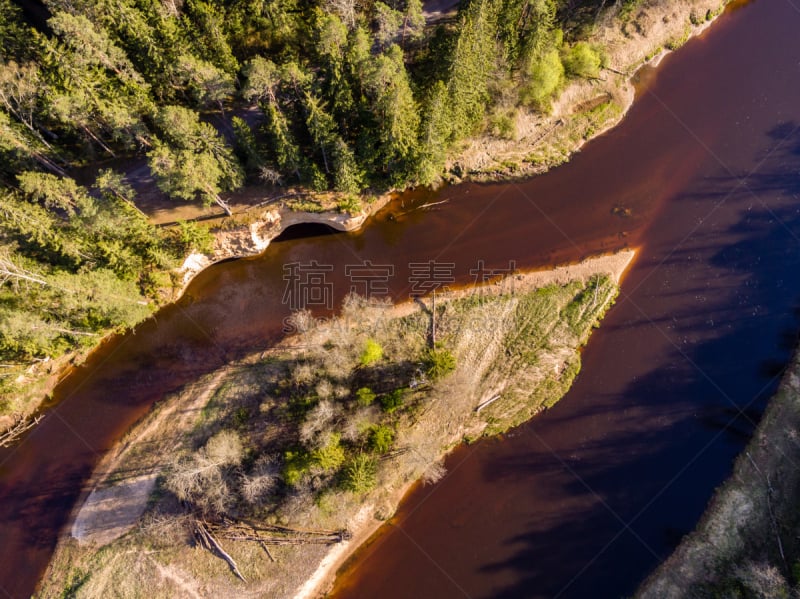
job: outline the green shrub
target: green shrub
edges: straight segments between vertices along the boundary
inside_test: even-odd
[[[360,364],[363,366],[368,366],[380,360],[383,356],[383,348],[378,342],[370,338],[366,342],[360,358]]]
[[[178,241],[185,252],[194,251],[206,254],[211,252],[213,247],[214,237],[207,227],[196,222],[186,221],[179,221],[175,230]]]
[[[382,408],[387,414],[391,414],[403,405],[406,389],[400,388],[392,391],[381,396],[380,401]]]
[[[424,360],[427,374],[433,381],[441,378],[452,372],[456,366],[456,360],[452,353],[447,348],[438,347],[436,348],[427,350],[425,356]]]
[[[636,7],[639,4],[640,0],[622,0],[619,13],[619,17],[624,23],[628,20]]]
[[[286,406],[289,418],[292,421],[302,423],[309,411],[315,407],[320,399],[314,395],[293,395],[289,400]]]
[[[564,53],[563,64],[566,71],[569,75],[591,78],[596,78],[599,74],[599,70],[602,62],[599,54],[586,42],[581,41],[575,44]]]
[[[284,455],[284,467],[282,473],[283,478],[286,484],[290,486],[296,486],[300,481],[309,471],[312,464],[311,456],[306,451],[302,450],[287,450]]]
[[[395,433],[393,429],[386,425],[375,425],[370,430],[368,438],[368,445],[370,450],[378,454],[385,454],[390,451],[394,443]]]
[[[368,387],[362,387],[357,390],[355,395],[357,403],[362,406],[366,407],[372,404],[376,398],[376,394]]]
[[[139,280],[139,284],[143,292],[147,297],[159,300],[158,293],[161,290],[171,290],[174,286],[171,274],[168,272],[155,270],[143,272]]]
[[[342,478],[342,486],[346,489],[359,494],[365,493],[375,488],[377,481],[377,461],[368,455],[364,454],[358,454],[349,460],[344,468]]]
[[[314,162],[308,162],[303,173],[303,179],[306,184],[308,184],[311,189],[318,192],[322,192],[327,190],[329,185],[325,175]]]
[[[341,437],[339,433],[331,433],[324,445],[312,453],[312,458],[314,462],[326,471],[331,472],[339,469],[344,462],[345,458],[344,450],[340,443]]]
[[[238,428],[245,427],[248,423],[250,419],[250,415],[249,410],[245,407],[240,407],[234,412],[233,417],[234,425]]]
[[[354,215],[359,214],[362,210],[362,204],[358,196],[352,195],[348,195],[337,202],[337,208],[339,212]]]
[[[492,116],[490,120],[491,128],[491,133],[496,137],[503,139],[512,140],[516,138],[517,132],[516,130],[515,111],[504,111]]]
[[[563,81],[565,70],[558,51],[554,49],[540,56],[533,55],[528,66],[528,73],[520,93],[520,97],[523,102],[545,112],[549,112],[551,99]]]

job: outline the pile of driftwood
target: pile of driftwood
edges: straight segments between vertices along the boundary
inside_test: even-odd
[[[41,421],[44,416],[42,415],[35,416],[37,417],[27,419],[23,418],[19,418],[8,428],[4,432],[0,433],[0,448],[8,447],[15,443],[23,433],[37,425]]]
[[[259,524],[237,520],[226,517],[219,522],[212,524],[203,519],[196,518],[194,522],[194,535],[199,545],[227,562],[233,573],[242,580],[246,582],[235,561],[225,550],[218,539],[258,543],[272,562],[276,561],[269,548],[270,546],[318,544],[331,545],[346,541],[351,538],[351,532],[344,530],[303,530],[280,526]]]

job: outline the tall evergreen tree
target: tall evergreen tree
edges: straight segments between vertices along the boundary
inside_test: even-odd
[[[419,109],[412,92],[401,49],[394,44],[386,53],[380,55],[374,62],[367,85],[373,99],[372,106],[376,121],[380,146],[378,163],[393,180],[398,183],[406,179],[413,170],[413,164],[416,159],[420,122]]]
[[[157,123],[164,141],[155,141],[153,150],[148,154],[150,166],[162,191],[173,197],[189,201],[199,198],[208,204],[216,203],[230,216],[231,209],[220,193],[235,190],[244,183],[244,174],[231,149],[213,127],[200,121],[197,114],[190,110],[179,106],[169,106],[160,111]]]
[[[495,65],[497,54],[496,48],[498,0],[472,0],[462,12],[459,23],[459,32],[453,53],[447,85],[452,109],[453,135],[460,138],[474,133],[481,122],[490,99],[489,84]]]

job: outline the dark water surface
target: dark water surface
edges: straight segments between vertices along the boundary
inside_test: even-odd
[[[708,34],[669,59],[650,77],[642,96],[621,126],[587,146],[570,164],[524,184],[468,185],[409,194],[380,212],[362,232],[276,242],[262,257],[225,263],[206,270],[190,286],[184,298],[129,334],[109,341],[59,387],[47,418],[15,448],[0,451],[0,587],[12,598],[30,595],[82,486],[99,458],[154,402],[231,359],[275,342],[289,308],[283,302],[285,263],[316,261],[333,266],[329,279],[336,304],[350,289],[344,266],[366,260],[396,266],[389,290],[396,300],[408,297],[409,262],[454,262],[456,280],[466,283],[478,260],[498,269],[514,259],[520,268],[544,266],[630,245],[644,246],[619,300],[584,353],[584,368],[568,398],[544,416],[508,437],[458,450],[448,461],[450,475],[439,485],[418,490],[403,504],[397,519],[360,556],[341,582],[342,597],[455,597],[616,596],[631,589],[693,524],[745,441],[794,345],[800,292],[798,261],[800,144],[799,14],[782,0],[762,0],[727,14]],[[631,208],[628,219],[612,214],[615,205]],[[448,200],[428,210],[414,207]]]
[[[643,236],[640,255],[623,283],[621,297],[585,350],[583,370],[569,394],[553,409],[500,440],[490,440],[456,451],[445,461],[450,475],[434,487],[416,487],[395,516],[340,574],[334,597],[470,597],[474,598],[617,597],[626,596],[696,523],[715,486],[728,475],[733,458],[743,448],[797,340],[800,248],[800,42],[797,35],[800,13],[789,2],[764,0],[731,11],[703,37],[664,61],[621,126],[589,146],[570,166],[520,187],[532,199],[560,196],[569,203],[581,192],[599,203],[647,197],[660,209]],[[527,224],[521,219],[509,233],[523,236]]]

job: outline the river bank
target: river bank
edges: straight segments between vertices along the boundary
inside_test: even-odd
[[[453,184],[470,181],[520,180],[543,173],[565,162],[586,143],[616,126],[626,114],[634,100],[637,71],[645,65],[657,66],[663,57],[707,29],[720,14],[730,0],[672,0],[666,3],[637,0],[603,12],[594,25],[589,41],[603,52],[605,77],[596,79],[571,79],[559,94],[548,115],[521,106],[516,112],[513,137],[509,138],[484,134],[465,141],[447,162],[446,181]],[[212,229],[215,239],[212,251],[207,254],[194,253],[187,258],[180,270],[183,289],[197,273],[209,265],[226,259],[257,255],[268,247],[269,242],[289,226],[312,223],[324,224],[341,231],[354,231],[403,191],[393,190],[377,196],[364,194],[357,204],[360,208],[350,213],[337,210],[335,206],[346,199],[342,194],[315,194],[302,190],[303,200],[265,201],[269,205],[247,208],[230,218],[222,218]]]
[[[635,81],[638,70],[645,65],[656,66],[666,54],[679,48],[687,41],[705,31],[722,12],[729,0],[671,0],[667,2],[644,1],[620,2],[596,18],[588,42],[598,48],[603,56],[602,76],[595,79],[571,79],[553,102],[549,115],[521,107],[515,110],[513,132],[504,136],[482,135],[467,141],[448,163],[450,180],[514,180],[545,172],[565,162],[586,143],[617,125],[632,105],[635,95]]]
[[[298,529],[348,529],[348,541],[332,546],[271,547],[272,562],[252,543],[221,540],[249,582],[246,586],[230,576],[224,562],[186,543],[186,516],[160,483],[154,501],[134,492],[175,467],[174,457],[192,451],[202,437],[236,422],[247,447],[263,446],[263,434],[275,438],[274,415],[268,394],[251,386],[275,375],[276,370],[297,374],[280,366],[284,360],[327,363],[326,373],[335,368],[322,346],[334,344],[336,353],[357,356],[365,335],[378,341],[394,362],[418,354],[424,343],[428,317],[414,302],[395,306],[354,304],[344,308],[344,317],[311,325],[306,332],[208,376],[180,394],[164,401],[133,429],[97,470],[70,527],[73,536],[61,539],[39,595],[48,598],[71,588],[77,596],[92,596],[129,587],[136,597],[160,593],[198,594],[254,592],[271,596],[311,596],[331,583],[336,567],[392,513],[405,492],[422,474],[435,479],[440,455],[462,439],[502,430],[525,420],[563,395],[580,366],[576,348],[586,342],[591,328],[613,299],[620,277],[634,256],[628,251],[542,272],[514,276],[487,287],[437,295],[439,335],[456,358],[456,370],[424,390],[409,390],[398,413],[366,408],[373,426],[386,426],[391,412],[396,441],[392,457],[378,468],[376,489],[365,494],[318,487],[311,498],[294,490],[279,508],[262,511],[263,522]],[[533,348],[537,358],[524,369],[519,368],[515,343]],[[519,342],[525,321],[533,337]],[[386,363],[380,380],[396,368]],[[476,412],[475,407],[493,397],[491,404]],[[135,523],[134,530],[114,540]],[[595,276],[607,272],[606,283]],[[242,422],[244,408],[252,415]]]
[[[547,115],[522,107],[514,109],[513,135],[500,137],[485,134],[464,142],[447,162],[446,180],[450,182],[521,179],[542,173],[565,162],[587,142],[618,124],[633,103],[635,73],[643,64],[656,64],[665,54],[706,29],[727,3],[716,0],[673,0],[668,3],[636,2],[608,10],[598,17],[589,40],[604,53],[605,76],[596,80],[574,79],[567,83]],[[170,273],[171,285],[160,293],[167,304],[176,301],[196,275],[210,265],[227,259],[258,255],[286,228],[295,224],[320,223],[342,231],[355,231],[399,193],[391,190],[378,196],[365,195],[348,210],[340,207],[347,204],[345,196],[330,193],[315,194],[302,190],[288,191],[291,198],[274,200],[270,196],[287,195],[286,189],[264,194],[264,200],[232,216],[212,219],[213,246],[208,253],[193,252],[184,259],[180,267]],[[56,359],[32,364],[19,378],[13,409],[0,418],[0,431],[31,421],[58,384],[95,349],[117,332],[98,337],[95,346],[70,352]],[[207,210],[198,210],[198,214],[206,214]]]
[[[751,172],[750,153],[766,153],[776,115],[797,112],[785,92],[786,80],[755,68],[767,60],[782,72],[794,72],[775,45],[785,43],[786,10],[764,26],[763,12],[776,13],[769,2],[730,12],[706,38],[668,59],[620,128],[585,149],[570,165],[519,186],[469,185],[425,196],[424,202],[452,199],[437,209],[389,222],[384,213],[360,234],[297,239],[273,245],[265,259],[229,262],[200,275],[185,301],[113,347],[77,376],[59,391],[59,418],[47,418],[6,461],[3,530],[7,578],[3,585],[15,595],[28,596],[50,556],[50,547],[76,498],[71,493],[98,461],[75,434],[105,452],[158,398],[218,367],[217,356],[257,347],[272,336],[273,314],[280,318],[281,263],[326,258],[336,265],[348,264],[354,253],[377,262],[425,261],[437,256],[460,264],[459,278],[479,258],[501,268],[513,257],[526,269],[571,260],[626,243],[646,245],[625,290],[657,322],[696,360],[741,394],[752,395],[754,364],[777,356],[771,348],[777,317],[756,319],[757,336],[741,333],[741,324],[752,322],[750,305],[789,315],[795,288],[791,279],[764,265],[786,265],[784,254],[774,255],[756,242],[775,228],[751,219],[747,198],[736,196],[688,247],[672,252],[718,202],[727,180],[703,163],[703,149],[656,102],[663,101],[710,147],[741,172]],[[534,473],[526,458],[535,442],[521,429],[517,437],[464,449],[472,458],[444,481],[419,513],[428,515],[422,526],[401,526],[460,582],[480,596],[490,588],[522,588],[531,573],[515,570],[515,554],[546,572],[527,587],[559,592],[559,581],[569,580],[615,534],[568,479],[539,449]],[[623,514],[647,504],[649,488],[660,489],[674,462],[657,462],[707,434],[696,419],[675,424],[677,398],[694,415],[715,395],[688,383],[664,336],[650,330],[641,315],[624,300],[585,352],[585,369],[568,400],[536,420],[535,429]],[[423,583],[437,588],[436,575],[403,553],[402,541],[381,543],[392,555],[365,560],[365,569],[378,572],[400,596]],[[575,587],[597,589],[599,581],[623,595],[648,566],[640,548],[624,547],[588,571]],[[696,476],[681,485],[680,502],[686,494],[702,509],[718,476],[724,476],[729,458],[717,450]],[[661,521],[686,531],[696,523],[694,512],[660,509],[649,510],[639,530],[658,548]],[[752,270],[754,281],[785,281],[779,296],[741,282]],[[392,283],[393,296],[402,299],[405,270]],[[629,218],[610,212],[617,202],[633,208]],[[666,259],[665,266],[639,290],[644,275]],[[771,210],[782,209],[786,203],[765,191]],[[718,262],[742,246],[739,261]],[[481,505],[480,513],[472,513],[464,500]],[[502,574],[485,568],[508,563]],[[420,578],[405,580],[407,571],[421,572]],[[775,160],[767,169],[789,170]],[[469,519],[469,535],[457,525]],[[571,545],[574,520],[581,524]],[[793,165],[792,156],[779,153],[786,164]],[[741,87],[742,77],[758,85]],[[463,546],[479,552],[463,555]],[[781,248],[793,247],[788,236]]]
[[[732,474],[715,493],[695,530],[685,537],[669,558],[646,579],[635,595],[641,599],[677,599],[683,597],[790,597],[798,590],[800,512],[798,508],[800,496],[800,446],[798,439],[800,428],[800,352],[796,352],[751,439],[735,463]]]
[[[257,206],[223,220],[219,226],[211,231],[213,237],[210,249],[206,254],[194,250],[183,260],[180,266],[169,273],[170,286],[159,290],[162,301],[158,308],[177,302],[196,275],[213,264],[229,259],[255,256],[265,251],[271,242],[291,226],[302,224],[320,224],[337,231],[348,232],[360,229],[366,220],[388,204],[394,198],[390,192],[367,200],[354,214],[336,209],[334,204],[316,213],[294,209],[291,202],[270,203],[265,206]],[[96,343],[66,353],[56,358],[36,361],[18,377],[13,405],[6,414],[0,415],[0,444],[5,434],[10,436],[9,443],[15,442],[20,435],[13,434],[15,428],[27,430],[33,420],[46,414],[45,404],[58,384],[84,363],[91,353],[124,331],[110,331],[97,337]]]

